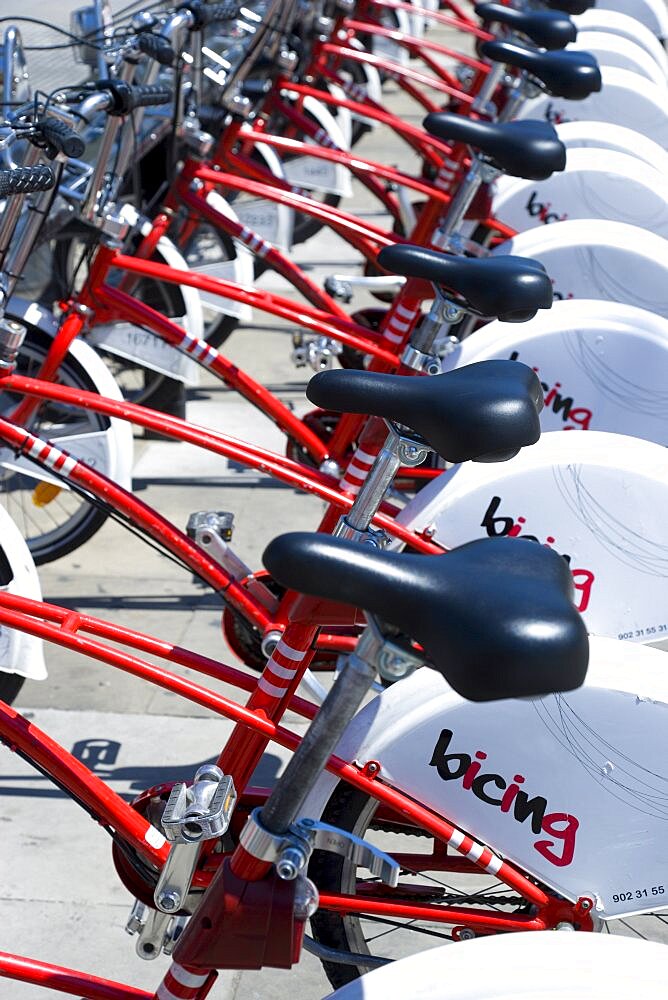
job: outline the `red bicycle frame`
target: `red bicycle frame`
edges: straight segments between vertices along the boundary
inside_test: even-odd
[[[0,597],[0,623],[42,637],[144,679],[238,723],[218,761],[227,766],[242,794],[235,830],[247,810],[261,802],[266,791],[247,787],[247,775],[270,741],[294,751],[300,738],[278,722],[287,707],[310,719],[316,711],[315,706],[294,697],[293,692],[313,652],[311,645],[317,626],[301,623],[323,613],[322,604],[302,597],[294,607],[296,620],[285,633],[293,641],[287,648],[295,677],[278,692],[271,691],[272,667],[281,665],[280,644],[246,707],[116,647],[121,643],[129,649],[160,656],[169,662],[190,666],[249,691],[249,679],[240,671],[152,637],[63,608],[2,593]],[[372,891],[357,895],[326,893],[321,898],[321,905],[337,912],[398,917],[474,927],[480,933],[546,929],[579,913],[578,905],[554,899],[514,867],[440,816],[383,782],[382,768],[370,770],[333,756],[326,767],[330,772],[378,801],[383,811],[429,833],[439,845],[433,855],[400,854],[396,859],[405,867],[446,872],[489,873],[534,905],[534,915],[501,914],[498,910],[393,901],[386,891],[377,896]],[[65,750],[11,708],[0,704],[0,737],[10,748],[36,764],[90,811],[98,823],[115,834],[141,856],[144,861],[159,871],[167,858],[167,845],[161,833]],[[146,992],[74,971],[4,954],[0,956],[0,975],[44,985],[80,996],[118,1000],[150,996]],[[194,886],[203,889],[209,885],[224,858],[219,854],[207,854],[196,872]],[[200,972],[201,981],[194,998],[204,997],[213,980],[211,971]],[[349,614],[331,608],[327,617]],[[99,639],[113,640],[113,648]]]

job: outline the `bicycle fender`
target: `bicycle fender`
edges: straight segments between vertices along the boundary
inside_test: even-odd
[[[134,446],[131,423],[112,417],[109,420],[109,431],[100,443],[100,450],[96,457],[95,468],[126,489],[131,489]],[[90,345],[78,338],[70,344],[69,352],[87,373],[99,394],[120,401],[123,397],[115,380],[102,359]],[[18,297],[12,297],[6,311],[13,318],[38,328],[52,339],[58,330],[58,320],[47,309],[36,303],[30,303]],[[67,450],[67,444],[64,440],[61,445]]]
[[[555,124],[571,121],[609,121],[638,131],[657,142],[664,148],[668,148],[668,117],[665,104],[665,89],[629,70],[603,65],[601,69],[602,89],[580,101],[572,101],[543,94],[524,103],[518,114],[518,119],[543,119]]]
[[[479,938],[465,942],[465,947],[452,948],[449,944],[417,953],[368,972],[337,990],[326,1000],[402,1000],[409,995],[412,1000],[442,1000],[444,981],[450,997],[465,997],[469,1000],[491,1000],[520,995],[527,983],[535,1000],[567,1000],[585,996],[590,1000],[624,1000],[636,994],[647,1000],[664,1000],[668,983],[666,972],[666,946],[662,943],[598,934],[540,934],[521,932]]]
[[[577,42],[569,45],[569,51],[588,52],[595,57],[599,64],[605,66],[614,66],[634,72],[650,80],[660,86],[666,86],[666,74],[654,59],[647,59],[647,50],[629,39],[603,31],[578,31]]]
[[[646,51],[668,76],[668,55],[657,37],[643,24],[633,16],[608,9],[603,9],[598,5],[573,18],[579,32],[593,30],[616,34],[639,45]]]
[[[605,220],[576,220],[557,222],[521,233],[499,245],[492,253],[511,254],[537,259],[543,264],[552,281],[555,300],[578,299],[598,299],[629,304],[651,311],[668,318],[668,240],[639,227]]]
[[[628,153],[604,149],[569,149],[566,169],[540,182],[520,179],[501,185],[495,191],[492,202],[492,215],[506,225],[521,232],[570,219],[606,219],[645,228],[662,237],[668,237],[668,197],[665,192],[667,178],[653,166]]]
[[[655,37],[662,41],[668,38],[668,14],[662,0],[597,0],[597,7],[602,11],[608,10],[628,15],[649,29]]]
[[[294,211],[289,205],[283,205],[269,199],[253,198],[248,201],[236,204],[234,210],[239,221],[251,231],[281,250],[288,250],[292,247],[294,223]],[[262,158],[267,169],[277,178],[286,179],[283,163],[274,149],[264,143],[256,143],[253,150]]]
[[[13,520],[4,508],[0,506],[0,591],[34,600],[43,600],[37,572],[32,557],[24,540]],[[32,680],[41,680],[47,677],[42,640],[25,632],[2,625],[0,629],[0,671],[17,674]]]
[[[352,186],[349,172],[343,165],[312,157],[307,154],[283,162],[283,168],[287,179],[294,185],[311,190],[335,194],[345,198],[352,197]],[[308,96],[304,100],[304,110],[315,119],[327,138],[324,143],[318,143],[314,140],[306,139],[307,144],[334,146],[345,151],[350,148],[350,141],[344,134],[343,128],[339,121],[322,102]],[[350,127],[350,116],[348,112],[348,130]],[[347,112],[343,107],[340,111]]]
[[[632,129],[604,122],[570,122],[555,126],[558,136],[568,151],[579,148],[590,148],[609,149],[630,154],[651,165],[660,172],[668,176],[668,153],[653,140]],[[496,182],[498,188],[506,183],[505,178],[501,177]]]
[[[250,250],[239,240],[232,238],[235,256],[229,260],[195,266],[185,265],[191,270],[197,273],[251,287],[254,281],[254,257]],[[225,297],[191,289],[197,295],[200,311],[202,303],[216,312],[235,317],[242,323],[252,323],[253,311],[251,306]],[[207,193],[207,203],[223,216],[239,222],[239,218],[229,203],[218,191],[213,190]]]
[[[582,689],[562,695],[474,704],[459,698],[436,673],[424,668],[380,694],[353,719],[335,753],[362,765],[372,760],[380,764],[379,778],[429,808],[477,841],[573,902],[584,895],[594,898],[596,918],[606,919],[668,907],[668,888],[665,877],[665,792],[668,787],[668,768],[665,758],[665,728],[668,723],[668,659],[665,652],[593,636],[588,677]],[[337,780],[327,774],[308,798],[301,815],[319,818]],[[471,860],[481,857],[479,847],[470,850]],[[456,832],[451,845],[462,843]]]
[[[580,299],[555,302],[550,310],[544,310],[527,324],[515,324],[493,321],[455,345],[442,361],[443,372],[476,362],[494,359],[518,360],[535,369],[542,383],[547,402],[540,415],[542,432],[579,429],[619,433],[668,446],[668,406],[662,406],[661,401],[665,396],[665,374],[668,370],[668,320],[650,311],[621,303]]]
[[[397,518],[412,531],[428,530],[431,538],[449,549],[481,537],[511,537],[554,548],[568,563],[573,579],[575,603],[591,633],[644,643],[668,640],[668,528],[664,514],[668,506],[668,454],[664,447],[638,438],[592,430],[585,433],[545,432],[537,444],[523,450],[509,462],[495,464],[467,463],[451,468],[425,486]],[[582,418],[588,400],[583,398],[571,411],[573,418]],[[547,408],[556,400],[557,382],[546,392]]]

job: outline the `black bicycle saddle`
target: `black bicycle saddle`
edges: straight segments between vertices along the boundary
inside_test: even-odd
[[[518,361],[491,360],[472,364],[447,373],[429,377],[412,377],[342,369],[318,373],[309,382],[306,393],[311,402],[326,409],[379,416],[406,426],[414,431],[448,462],[508,460],[523,447],[536,443],[540,436],[539,414],[543,407],[543,392],[536,373]]]
[[[389,552],[325,535],[299,532],[280,536],[268,545],[262,562],[275,580],[292,590],[362,608],[403,632],[422,646],[430,665],[437,669],[460,695],[474,701],[539,695],[576,688],[584,682],[588,660],[588,644],[585,624],[572,603],[572,580],[565,560],[553,551],[528,540],[499,538],[475,540],[439,557]]]
[[[499,123],[491,123],[463,117],[450,112],[437,112],[427,115],[422,125],[430,134],[447,141],[461,141],[479,150],[488,157],[496,168],[509,175],[532,180],[545,180],[555,172],[564,170],[566,165],[566,151],[555,130],[548,122],[528,120]],[[489,42],[484,45],[498,44]]]
[[[513,43],[494,40],[483,43],[480,47],[481,54],[492,61],[499,62],[526,71],[541,82],[544,88],[551,96],[564,98],[570,100],[583,100],[592,93],[600,91],[602,86],[601,72],[597,61],[591,53],[566,51],[544,52]]]
[[[577,38],[577,28],[568,16],[558,11],[522,11],[496,3],[477,3],[474,8],[476,15],[486,22],[493,22],[509,26],[513,31],[517,31],[527,36],[538,47],[550,50],[562,49]]]
[[[484,258],[467,258],[409,244],[398,244],[381,249],[377,259],[378,264],[391,273],[422,279],[443,287],[450,297],[459,300],[464,307],[478,315],[510,322],[524,322],[532,318],[538,310],[550,308],[553,301],[553,292],[550,280],[542,264],[534,260],[510,255]]]

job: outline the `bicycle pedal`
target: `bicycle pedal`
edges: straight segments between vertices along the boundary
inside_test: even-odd
[[[161,821],[163,832],[172,845],[154,892],[154,900],[159,911],[166,916],[174,915],[185,906],[198,859],[200,845],[205,840],[217,839],[227,831],[236,801],[236,793],[232,778],[213,765],[205,765],[199,769],[191,787],[182,782],[173,785]]]
[[[330,297],[338,301],[348,304],[352,301],[353,295],[352,284],[348,281],[333,275],[326,278],[324,282],[324,289]]]
[[[331,368],[335,357],[341,354],[343,349],[342,345],[330,338],[324,336],[306,337],[301,334],[294,334],[293,339],[293,350],[291,354],[291,358],[296,367],[300,368],[310,366],[315,373]]]

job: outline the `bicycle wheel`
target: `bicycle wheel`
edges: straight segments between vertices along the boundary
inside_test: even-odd
[[[26,679],[21,675],[0,671],[0,700],[11,705],[18,695]]]
[[[409,824],[401,816],[384,814],[378,802],[342,781],[334,790],[323,813],[322,820],[372,842],[399,860],[402,867],[398,888],[390,889],[351,862],[327,852],[314,852],[308,872],[321,893],[344,893],[397,903],[427,903],[436,905],[493,909],[503,916],[532,913],[532,905],[504,883],[485,873],[456,872],[457,862],[445,871],[446,846],[425,831]],[[462,919],[458,924],[420,921],[408,917],[344,915],[322,908],[310,920],[315,942],[342,953],[393,960],[474,935]],[[665,913],[647,913],[630,919],[602,923],[601,932],[666,941]],[[333,987],[339,988],[369,971],[370,965],[361,960],[342,963],[322,960],[323,968]]]
[[[4,448],[0,455],[0,501],[15,522],[27,543],[35,563],[39,565],[61,557],[76,549],[95,534],[107,518],[106,512],[91,505],[76,493],[45,478],[37,467],[31,472],[28,465],[18,468],[13,454]],[[44,401],[31,419],[29,429],[34,433],[56,444],[61,440],[64,449],[77,455],[76,438],[86,434],[88,442],[99,440],[111,427],[107,417],[59,403]],[[48,350],[50,338],[39,329],[28,325],[25,340],[18,359],[17,374],[34,377],[39,370]],[[61,367],[58,384],[97,393],[98,387],[82,365],[69,354]],[[11,412],[21,399],[15,393],[3,392],[0,411],[3,415]]]
[[[510,890],[484,875],[468,877],[464,886],[461,875],[454,875],[457,884],[453,884],[449,874],[439,870],[435,856],[443,845],[435,844],[434,837],[398,818],[377,819],[378,803],[359,790],[340,782],[330,799],[322,816],[324,821],[377,844],[394,856],[411,856],[411,865],[403,866],[398,888],[390,889],[349,861],[327,852],[315,852],[308,871],[321,893],[372,894],[374,898],[399,903],[419,902],[432,904],[493,906],[506,914],[527,910],[527,902]],[[321,909],[310,919],[313,935],[318,944],[355,955],[395,960],[417,951],[452,942],[452,925],[437,922],[423,922],[401,917],[370,917],[339,913]],[[362,962],[346,964],[323,961],[324,970],[334,988],[339,988],[368,971],[370,966]]]

